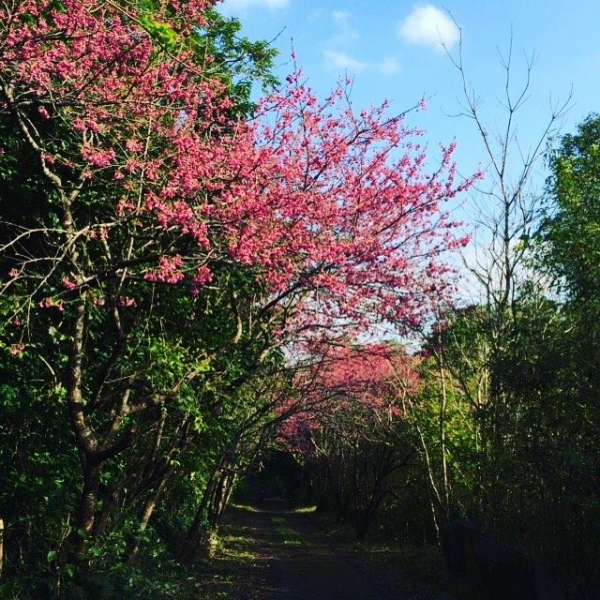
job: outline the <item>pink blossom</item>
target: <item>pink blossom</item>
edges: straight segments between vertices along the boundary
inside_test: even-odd
[[[98,148],[82,147],[80,152],[82,157],[95,167],[107,167],[114,161],[116,154],[113,149],[107,149],[103,150]]]
[[[118,307],[132,308],[137,307],[137,303],[135,299],[130,297],[120,297],[117,303]]]
[[[70,291],[71,291],[77,288],[77,284],[74,282],[68,277],[64,277],[62,280],[62,284],[64,288]]]
[[[197,271],[196,276],[194,277],[190,291],[192,297],[197,297],[200,292],[200,288],[207,284],[211,282],[213,278],[213,274],[211,270],[206,266],[201,266]]]
[[[38,303],[38,306],[43,309],[55,308],[62,312],[64,311],[64,301],[60,300],[56,301],[53,297],[46,297]]]
[[[33,101],[70,129],[69,143],[56,158],[65,182],[81,182],[85,189],[108,189],[98,206],[104,220],[114,222],[115,240],[110,252],[128,248],[109,262],[128,264],[130,258],[160,256],[154,263],[137,263],[126,273],[152,283],[179,284],[188,276],[192,295],[213,280],[207,261],[250,272],[257,287],[287,317],[273,320],[272,334],[281,337],[334,335],[336,324],[352,323],[357,329],[385,319],[401,330],[419,325],[438,300],[449,297],[451,272],[443,256],[466,243],[444,207],[473,182],[458,182],[453,157],[454,145],[441,149],[430,166],[418,130],[408,125],[405,116],[389,114],[389,104],[356,112],[346,100],[351,81],[343,82],[322,101],[306,85],[301,71],[295,68],[282,87],[259,102],[255,119],[233,123],[225,86],[198,62],[191,48],[182,48],[175,58],[162,51],[139,25],[134,2],[129,7],[132,18],[124,19],[120,2],[89,3],[65,0],[59,10],[49,10],[47,0],[0,3],[0,22],[6,25],[0,51],[0,66],[16,92],[14,110],[28,114]],[[158,2],[153,16],[184,38],[205,22],[210,0],[178,1]],[[39,142],[50,168],[55,140],[41,130]],[[75,243],[107,238],[109,229],[97,226]],[[40,301],[41,308],[62,308],[62,303],[49,298]],[[135,306],[130,298],[121,300],[123,306]],[[361,367],[360,359],[351,357],[350,363]],[[69,290],[72,282],[66,277],[62,284]]]
[[[143,151],[144,146],[143,145],[139,140],[135,140],[131,139],[126,141],[125,145],[126,149],[130,152],[139,152]]]
[[[22,355],[22,354],[26,348],[26,345],[22,343],[17,343],[19,344],[12,344],[10,348],[10,354],[14,356],[18,356]]]
[[[54,300],[51,298],[45,298],[37,304],[41,308],[51,308],[55,306]]]
[[[146,280],[154,283],[161,282],[159,283],[175,284],[183,280],[185,276],[181,270],[183,263],[182,257],[178,256],[162,256],[158,259],[159,264],[158,268],[150,271],[144,276]]]

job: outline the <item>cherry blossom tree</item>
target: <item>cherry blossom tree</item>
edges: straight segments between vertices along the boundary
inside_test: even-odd
[[[174,398],[184,413],[190,411],[191,397],[201,393],[204,380],[194,388],[190,383],[206,370],[207,334],[199,343],[192,339],[207,331],[194,318],[205,305],[193,303],[197,288],[210,281],[208,221],[200,216],[202,169],[212,164],[221,130],[230,124],[231,101],[209,57],[199,62],[194,28],[202,26],[209,2],[165,3],[150,14],[129,4],[65,2],[27,2],[2,5],[0,35],[2,160],[5,177],[2,192],[2,268],[6,348],[12,356],[30,358],[47,377],[41,391],[58,404],[74,432],[81,458],[83,485],[73,521],[74,540],[78,549],[100,529],[105,516],[97,510],[104,466],[148,433],[147,415]],[[183,171],[187,151],[197,160],[195,173]],[[160,418],[150,431],[158,445],[163,438]],[[189,429],[190,416],[184,414],[175,427]],[[224,282],[223,293],[212,297],[213,309],[230,287]],[[228,323],[221,320],[221,333],[228,336]],[[185,333],[176,321],[190,323]],[[160,194],[170,204],[156,204]]]
[[[81,492],[74,511],[72,545],[79,554],[101,528],[100,496],[108,466],[152,433],[156,449],[163,441],[162,412],[178,412],[173,431],[189,431],[198,426],[217,385],[224,395],[249,381],[253,372],[276,348],[305,338],[326,339],[351,326],[358,332],[384,319],[406,329],[425,319],[433,302],[451,292],[443,254],[464,245],[443,205],[471,184],[456,183],[451,146],[442,149],[432,170],[416,130],[407,127],[405,115],[389,116],[387,106],[356,112],[349,101],[347,81],[321,103],[304,83],[299,69],[258,105],[253,118],[240,118],[219,62],[198,44],[212,1],[144,3],[25,0],[0,5],[0,202],[0,251],[2,347],[11,360],[28,360],[43,381],[38,389],[58,404],[56,419],[72,429],[81,464]]]

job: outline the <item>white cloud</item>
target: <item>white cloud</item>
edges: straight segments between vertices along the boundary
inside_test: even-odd
[[[353,72],[360,72],[369,68],[369,64],[365,62],[357,60],[345,53],[331,50],[325,50],[324,55],[328,66],[338,69],[347,70]]]
[[[396,60],[390,57],[385,58],[378,62],[372,62],[356,59],[343,49],[360,47],[354,42],[360,38],[360,34],[353,26],[354,16],[350,12],[342,10],[334,10],[329,15],[333,23],[333,35],[326,41],[323,53],[326,66],[333,70],[346,72],[353,74],[369,71],[387,75],[398,72],[400,68]]]
[[[263,7],[271,9],[279,8],[283,8],[289,5],[290,0],[224,0],[222,7],[228,12],[231,10],[235,11],[247,9],[251,7]]]
[[[395,59],[390,57],[386,57],[378,66],[378,68],[382,74],[387,75],[396,73],[400,71],[400,65]]]
[[[388,75],[396,73],[400,70],[400,66],[396,60],[390,57],[386,57],[380,63],[372,63],[358,60],[343,52],[339,52],[331,50],[325,50],[323,53],[328,67],[333,69],[347,71],[351,74],[368,71],[378,71],[384,75]]]
[[[399,24],[398,34],[406,41],[415,44],[428,46],[438,51],[450,50],[460,40],[460,31],[456,24],[447,13],[431,5],[425,5],[416,8],[403,20]]]
[[[339,41],[355,40],[360,37],[358,33],[351,25],[352,15],[346,11],[337,10],[332,12],[332,17],[341,32],[336,36]]]

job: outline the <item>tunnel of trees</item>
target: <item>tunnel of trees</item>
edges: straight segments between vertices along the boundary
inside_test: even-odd
[[[600,449],[600,343],[600,118],[593,114],[545,154],[551,177],[533,203],[520,185],[501,197],[485,270],[474,270],[484,300],[466,305],[457,298],[448,257],[470,243],[445,211],[452,198],[469,196],[480,173],[459,181],[450,145],[430,162],[409,123],[412,113],[390,115],[386,106],[354,112],[344,81],[323,101],[312,94],[298,69],[280,83],[270,74],[275,53],[267,44],[242,38],[238,21],[220,16],[210,2],[26,0],[0,5],[0,356],[0,594],[95,598],[132,597],[140,579],[203,552],[233,496],[255,501],[271,495],[314,504],[352,525],[358,538],[369,536],[376,524],[399,540],[434,544],[456,510],[504,541],[521,543],[584,592],[600,586]],[[386,341],[370,341],[383,324],[395,334]],[[492,182],[506,176],[491,160]],[[524,185],[531,165],[526,163],[519,182]]]

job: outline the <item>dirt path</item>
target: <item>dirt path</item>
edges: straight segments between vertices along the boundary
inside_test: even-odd
[[[279,583],[278,591],[272,600],[304,600],[312,598],[323,600],[387,600],[392,598],[391,593],[381,581],[377,581],[360,567],[350,552],[327,537],[303,517],[282,511],[274,511],[270,509],[269,514],[279,537],[283,527],[287,527],[292,535],[293,544],[279,543],[274,562],[274,573]]]
[[[446,597],[437,592],[415,593],[413,588],[409,594],[396,570],[366,567],[350,549],[330,538],[316,527],[306,516],[295,514],[280,503],[271,502],[251,511],[237,510],[231,520],[232,543],[236,543],[233,531],[241,532],[246,542],[243,552],[253,556],[252,564],[237,570],[238,586],[235,592],[236,600],[440,600]]]

